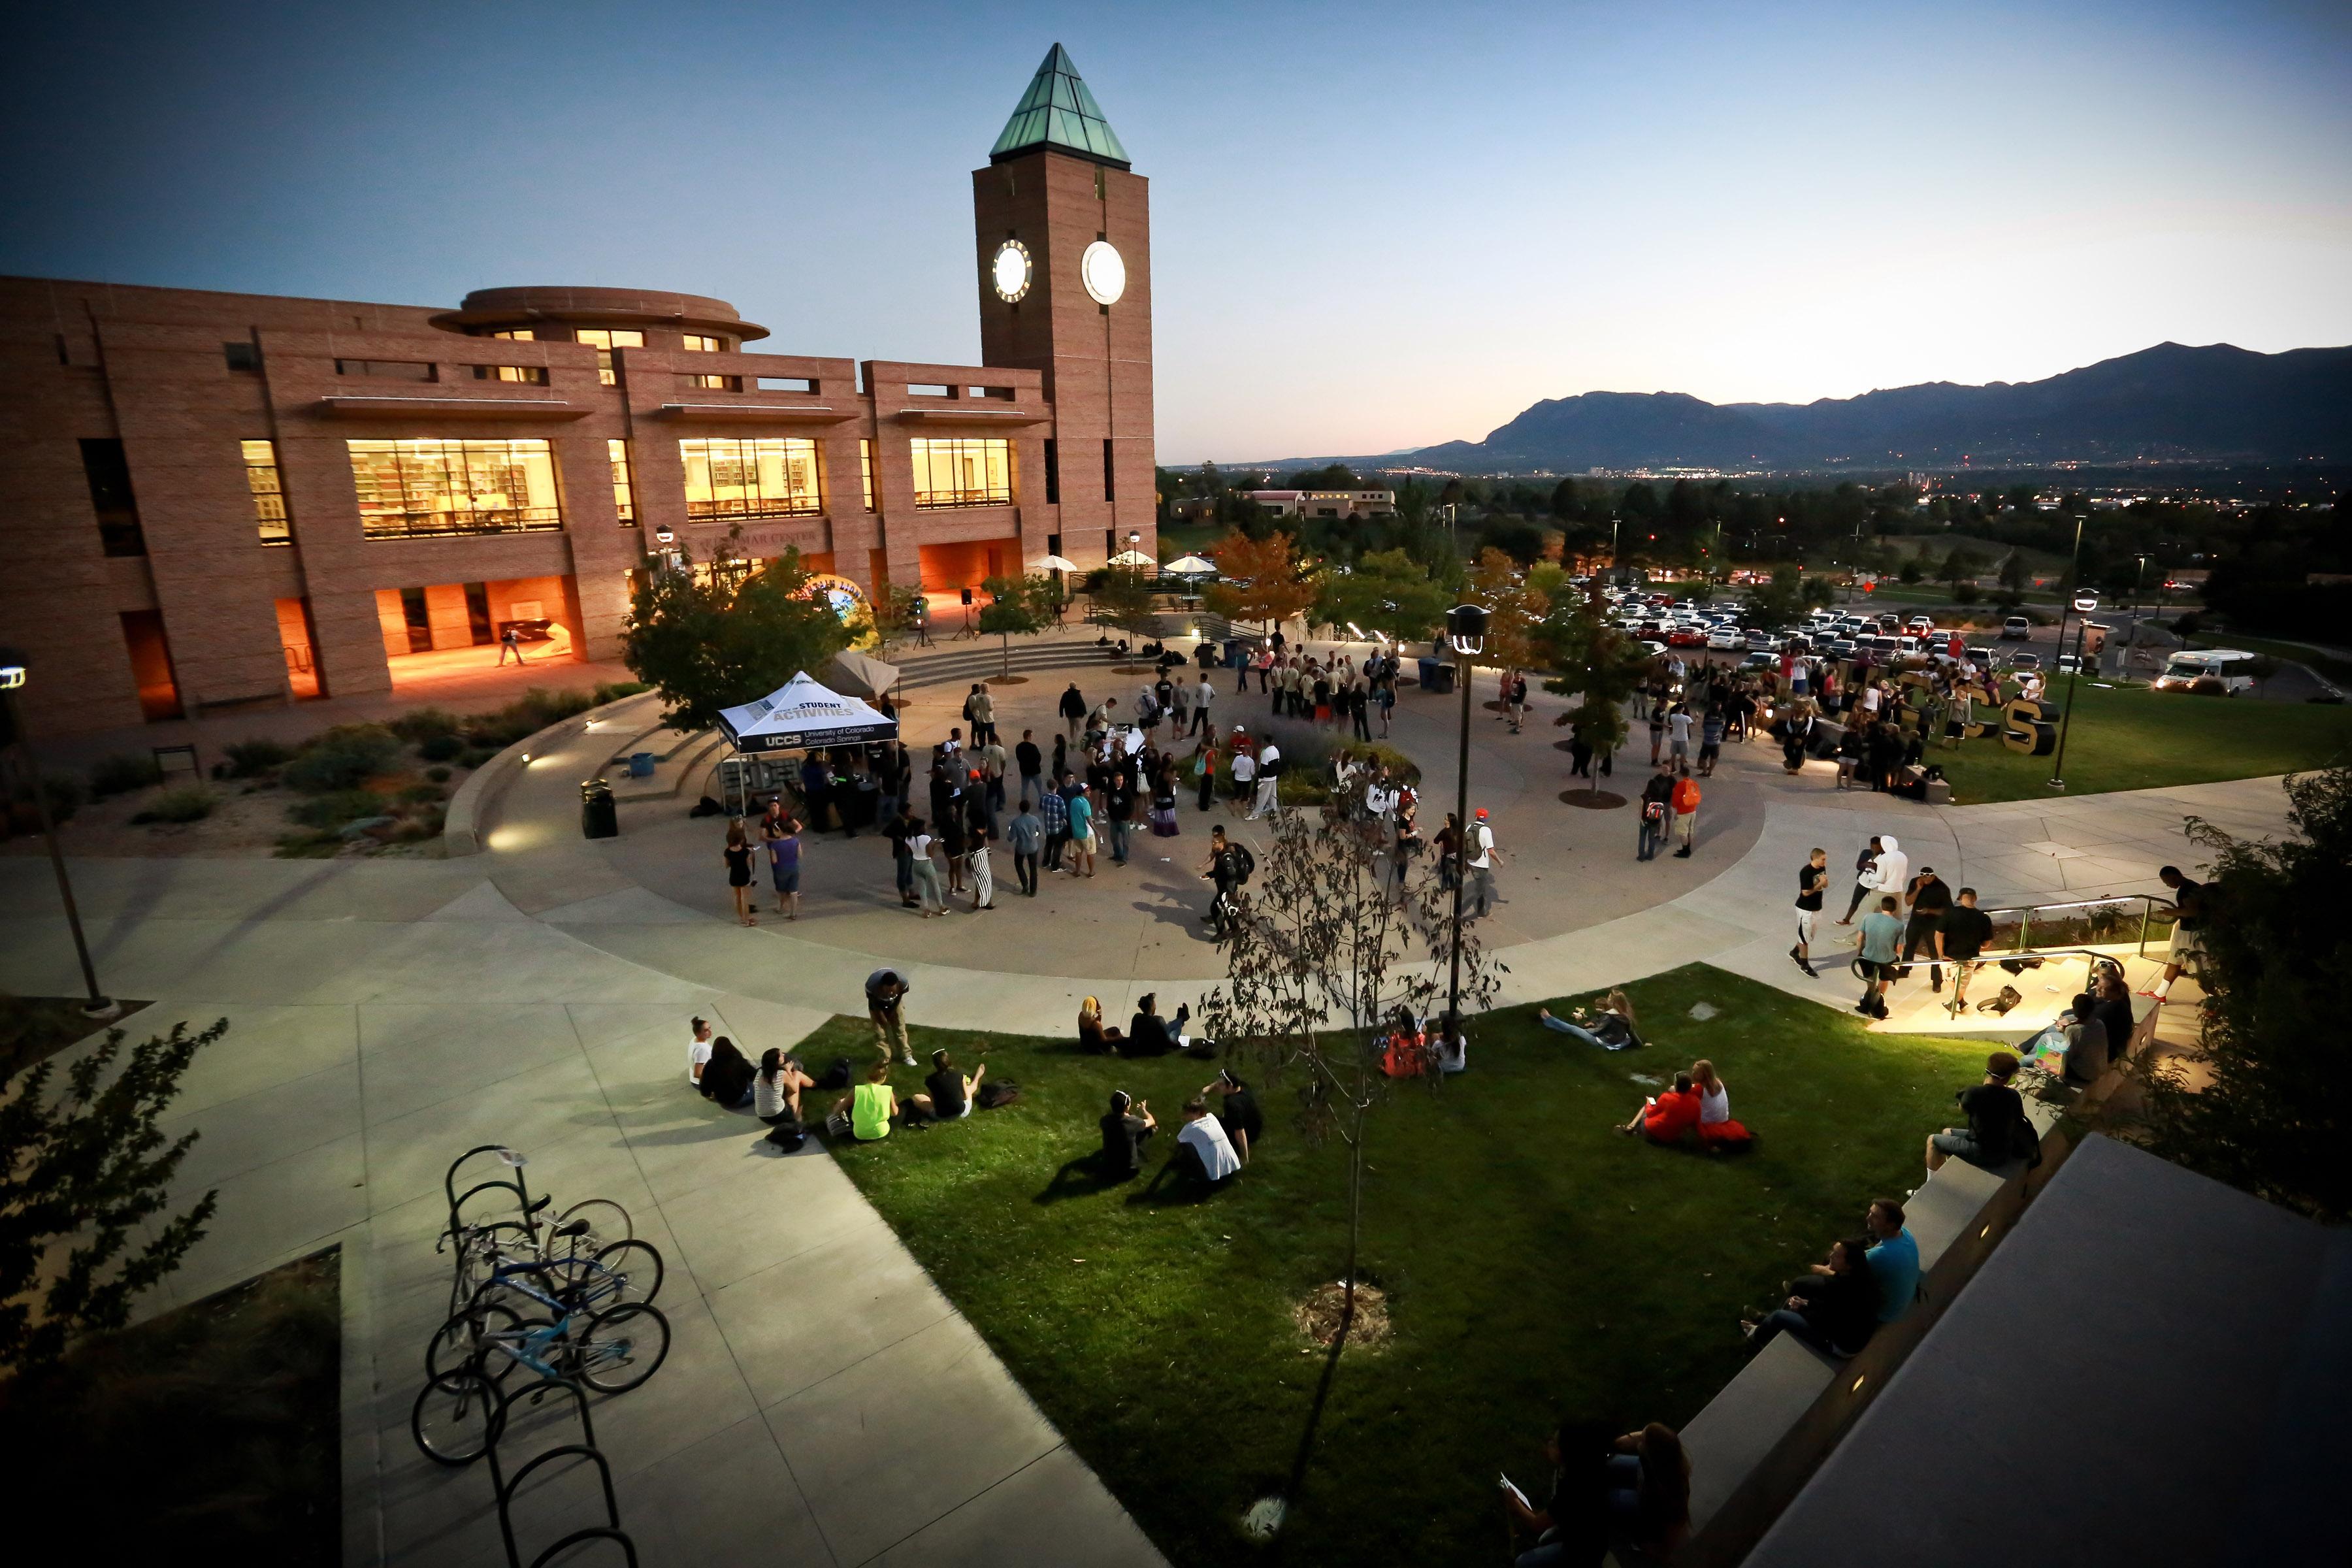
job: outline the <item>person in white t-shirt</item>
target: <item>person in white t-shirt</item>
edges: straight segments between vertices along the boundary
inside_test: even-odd
[[[688,1079],[690,1086],[699,1089],[703,1069],[712,1057],[712,1030],[707,1020],[697,1016],[691,1021],[691,1037],[688,1054]]]
[[[1244,733],[1238,726],[1234,732],[1230,766],[1232,796],[1228,808],[1238,812],[1248,804],[1255,794],[1258,773],[1257,759],[1246,742]]]
[[[1184,1124],[1179,1133],[1177,1150],[1160,1175],[1173,1170],[1181,1184],[1200,1192],[1210,1190],[1239,1171],[1242,1163],[1221,1121],[1210,1114],[1204,1097],[1195,1096],[1183,1105]]]
[[[1247,819],[1254,820],[1262,816],[1273,816],[1278,812],[1278,775],[1280,771],[1281,752],[1279,747],[1270,737],[1260,749],[1257,757],[1257,792]]]
[[[1498,900],[1493,873],[1495,864],[1500,858],[1489,823],[1487,810],[1482,807],[1475,811],[1468,865],[1471,880],[1466,892],[1475,895],[1477,906],[1475,913],[1482,918]]]

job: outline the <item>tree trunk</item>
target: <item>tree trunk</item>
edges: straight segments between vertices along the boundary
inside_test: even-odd
[[[1011,674],[1009,650],[1009,633],[1000,634],[1003,655],[1003,676],[1009,679]]]

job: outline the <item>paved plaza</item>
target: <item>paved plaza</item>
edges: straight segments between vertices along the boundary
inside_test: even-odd
[[[1196,919],[1207,890],[1192,875],[1212,821],[1186,800],[1179,838],[1136,837],[1140,864],[1023,899],[1001,855],[997,913],[922,921],[898,908],[883,840],[809,841],[803,920],[735,926],[718,854],[724,822],[686,819],[691,797],[627,807],[618,840],[579,838],[576,784],[654,720],[649,698],[575,722],[523,772],[489,822],[485,854],[448,860],[79,859],[72,869],[102,980],[115,994],[154,1000],[135,1030],[228,1016],[232,1031],[191,1068],[172,1124],[202,1131],[179,1184],[221,1191],[213,1231],[145,1308],[160,1311],[333,1242],[344,1256],[346,1512],[349,1561],[460,1564],[500,1560],[488,1474],[425,1463],[406,1432],[426,1338],[447,1307],[441,1172],[466,1147],[498,1141],[526,1151],[533,1190],[618,1200],[670,1263],[659,1304],[675,1328],[669,1363],[643,1390],[597,1406],[597,1436],[645,1562],[1153,1563],[1159,1555],[820,1147],[770,1155],[753,1121],[712,1109],[683,1081],[688,1016],[700,1012],[751,1053],[796,1043],[830,1014],[858,1011],[864,974],[884,962],[912,973],[914,1023],[1058,1036],[1090,993],[1116,1017],[1150,989],[1169,1011],[1212,984],[1217,964]],[[1559,996],[1703,960],[1838,1007],[1853,1001],[1841,967],[1810,982],[1786,958],[1796,867],[1820,844],[1838,878],[1870,832],[1895,832],[1913,858],[1996,905],[2156,889],[2156,867],[2196,858],[2179,834],[2187,812],[2245,834],[2280,831],[2284,802],[2275,780],[1973,807],[1934,807],[1831,789],[1825,771],[1785,779],[1774,747],[1732,747],[1706,792],[1696,858],[1635,864],[1632,810],[1577,811],[1556,802],[1567,773],[1547,698],[1521,737],[1477,712],[1471,795],[1495,816],[1507,902],[1491,921],[1509,1004]],[[21,994],[73,994],[78,973],[44,862],[8,857],[0,984]],[[1454,700],[1406,693],[1394,740],[1424,763],[1424,827],[1451,809]],[[1002,727],[1040,731],[1065,681],[1047,672],[998,692]],[[928,742],[955,721],[961,688],[918,692],[908,733]],[[1087,673],[1086,694],[1127,692],[1139,678]],[[1246,723],[1265,710],[1254,693],[1218,715]],[[1646,769],[1621,764],[1616,783],[1631,795]]]

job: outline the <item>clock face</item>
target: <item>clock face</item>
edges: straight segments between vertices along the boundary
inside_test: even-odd
[[[1080,266],[1081,279],[1088,295],[1099,304],[1108,306],[1117,302],[1123,293],[1126,280],[1124,263],[1118,252],[1107,241],[1098,240],[1088,245],[1082,255]]]
[[[1006,239],[996,251],[991,264],[991,279],[1000,299],[1009,303],[1016,302],[1027,293],[1032,276],[1032,260],[1024,246],[1016,239]]]

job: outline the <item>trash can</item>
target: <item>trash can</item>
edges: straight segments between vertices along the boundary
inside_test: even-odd
[[[1245,657],[1244,639],[1227,637],[1223,643],[1223,662],[1226,668],[1238,668],[1244,664]]]
[[[656,773],[656,755],[649,752],[635,752],[629,756],[628,766],[629,776],[635,779],[650,778]]]
[[[618,836],[616,805],[610,785],[604,778],[582,782],[582,831],[584,838],[608,838]]]
[[[1423,658],[1418,660],[1420,684],[1424,691],[1434,694],[1451,694],[1454,686],[1454,668],[1450,663],[1433,658]]]

